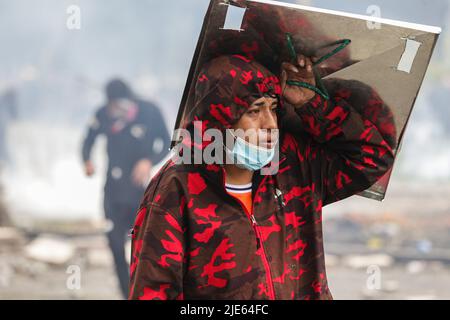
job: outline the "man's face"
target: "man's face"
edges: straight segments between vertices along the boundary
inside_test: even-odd
[[[109,115],[113,118],[118,118],[124,114],[126,113],[129,108],[133,103],[131,100],[124,98],[120,98],[122,99],[117,99],[113,100],[108,103],[108,107]]]
[[[238,122],[233,127],[234,130],[242,130],[245,132],[245,136],[240,136],[248,142],[264,148],[270,149],[274,147],[278,139],[278,130],[277,115],[278,101],[276,98],[266,97],[262,97],[254,102],[242,116]]]

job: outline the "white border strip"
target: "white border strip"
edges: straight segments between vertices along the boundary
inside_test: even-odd
[[[307,6],[302,5],[269,0],[246,0],[250,2],[262,3],[286,7],[308,11],[321,13],[341,16],[351,18],[357,19],[395,26],[417,30],[436,34],[440,34],[443,30],[439,27],[431,26],[419,24],[400,21],[382,18],[344,12]]]

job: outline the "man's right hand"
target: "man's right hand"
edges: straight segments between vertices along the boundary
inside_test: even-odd
[[[307,88],[291,85],[287,85],[287,81],[291,80],[308,83],[312,86],[316,86],[316,83],[313,68],[313,63],[318,59],[314,57],[310,58],[298,54],[297,59],[297,65],[287,62],[282,63],[281,83],[283,95],[287,102],[296,107],[301,107],[315,96],[315,92]]]
[[[90,177],[94,175],[95,171],[95,170],[94,166],[92,162],[88,160],[84,164],[85,172],[86,176]]]

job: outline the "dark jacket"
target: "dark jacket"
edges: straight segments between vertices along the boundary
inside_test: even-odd
[[[332,299],[326,275],[322,231],[322,207],[358,193],[370,187],[392,166],[394,157],[391,149],[374,124],[360,115],[351,104],[352,99],[348,92],[340,90],[332,93],[332,99],[328,101],[317,95],[307,104],[296,109],[294,115],[303,128],[301,133],[282,132],[279,168],[277,174],[261,176],[257,170],[253,176],[253,215],[249,214],[241,203],[226,192],[224,184],[224,169],[220,164],[176,165],[173,159],[167,162],[148,187],[135,220],[132,245],[130,299]],[[265,82],[278,86],[276,77],[268,80],[270,73],[257,64],[261,75],[260,79],[246,80],[244,86],[251,91]],[[240,113],[233,109],[220,114],[208,102],[201,107],[209,109],[209,114],[217,120]],[[369,88],[361,84],[367,90],[367,95],[354,102],[362,106],[369,105],[377,95]],[[233,56],[231,66],[240,65],[238,73],[248,68]],[[214,81],[214,74],[200,73],[199,80]],[[232,82],[235,81],[219,70],[218,74]],[[236,87],[221,79],[220,86]],[[203,119],[214,120],[203,110]],[[232,108],[243,108],[234,104]],[[383,103],[377,98],[377,104]]]
[[[145,188],[134,185],[131,179],[132,170],[137,162],[142,159],[149,159],[154,165],[159,162],[167,155],[170,143],[170,139],[168,133],[164,120],[158,108],[151,103],[140,100],[136,100],[138,111],[136,118],[130,122],[119,132],[112,131],[113,121],[109,115],[106,106],[101,107],[96,113],[90,125],[82,147],[82,157],[84,162],[90,159],[91,151],[97,137],[101,134],[105,135],[107,140],[107,149],[108,163],[107,176],[105,186],[105,196],[113,199],[117,203],[134,204],[141,199]],[[159,142],[159,149],[154,149],[155,141]]]

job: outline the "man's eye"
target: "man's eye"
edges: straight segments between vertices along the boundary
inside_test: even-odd
[[[273,112],[277,111],[278,107],[278,105],[276,105],[272,106],[272,109],[271,109]]]
[[[259,109],[252,109],[254,110],[250,110],[246,113],[251,114],[255,114],[259,113]]]

